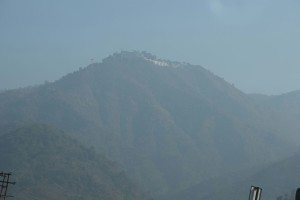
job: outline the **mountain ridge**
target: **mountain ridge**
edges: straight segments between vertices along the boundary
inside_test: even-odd
[[[159,195],[187,188],[207,179],[222,175],[237,170],[267,163],[276,160],[290,152],[290,148],[283,151],[279,146],[285,143],[278,136],[278,131],[275,127],[265,125],[266,118],[263,109],[256,105],[249,96],[238,90],[232,85],[200,66],[158,59],[152,55],[142,56],[133,52],[123,52],[104,59],[102,63],[96,63],[65,76],[57,81],[32,88],[10,91],[0,94],[0,127],[11,123],[24,124],[33,122],[50,124],[66,131],[86,145],[94,145],[97,151],[105,154],[108,158],[121,164],[128,174],[144,189],[148,189],[153,193]],[[176,63],[176,67],[168,67],[159,65],[158,61],[166,63],[170,62]]]

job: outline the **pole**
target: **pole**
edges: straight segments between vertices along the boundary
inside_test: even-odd
[[[7,195],[8,191],[8,186],[11,184],[15,185],[15,182],[10,182],[10,179],[11,173],[8,173],[0,172],[0,177],[2,177],[2,180],[0,182],[1,183],[0,190],[0,200],[5,200],[9,197],[13,197],[9,195]]]

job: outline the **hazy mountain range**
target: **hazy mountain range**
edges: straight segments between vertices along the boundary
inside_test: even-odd
[[[286,166],[283,160],[298,150],[300,107],[300,91],[279,96],[250,95],[243,93],[227,82],[200,66],[160,59],[148,53],[142,52],[121,52],[108,57],[100,63],[95,63],[63,77],[57,81],[39,86],[0,92],[0,104],[1,150],[3,163],[12,163],[8,165],[0,165],[6,169],[12,168],[20,185],[15,187],[17,194],[26,189],[29,195],[43,195],[53,191],[70,199],[95,199],[100,195],[107,195],[108,199],[138,199],[151,197],[174,199],[179,196],[183,199],[219,199],[228,195],[238,198],[247,196],[251,184],[260,184],[277,192],[282,194],[281,183],[288,191],[299,182],[299,173],[292,162]],[[88,172],[86,180],[76,179],[75,173],[83,173]],[[114,172],[112,161],[123,170],[124,174],[119,175],[120,169]],[[280,171],[282,176],[275,184],[273,178]],[[53,166],[54,170],[42,172],[41,168]],[[58,199],[54,197],[39,196],[46,199]],[[36,127],[30,128],[31,124],[43,124]],[[62,178],[70,180],[70,184],[63,182]],[[91,195],[87,198],[82,197],[82,193]],[[73,195],[78,188],[80,195]],[[92,146],[95,152],[89,152]],[[41,152],[37,157],[34,152]],[[60,178],[54,173],[61,173]],[[27,184],[29,177],[32,184]],[[36,145],[30,146],[30,141]],[[35,185],[42,183],[43,187]],[[21,167],[15,163],[22,163]],[[228,183],[231,187],[224,187]]]

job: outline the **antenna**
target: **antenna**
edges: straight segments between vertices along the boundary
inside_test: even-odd
[[[0,172],[0,200],[5,200],[9,197],[14,197],[12,196],[7,194],[8,188],[8,187],[11,183],[13,185],[17,182],[12,182],[10,181],[10,177],[12,174],[13,173],[8,173]]]

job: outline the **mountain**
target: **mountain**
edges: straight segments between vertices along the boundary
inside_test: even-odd
[[[239,170],[259,166],[279,159],[288,154],[294,147],[281,139],[282,133],[275,127],[276,122],[268,119],[268,115],[253,99],[222,79],[200,66],[160,59],[148,53],[142,52],[121,52],[110,56],[99,63],[95,63],[68,75],[55,82],[45,84],[40,86],[8,91],[0,93],[0,126],[6,127],[31,123],[44,123],[52,125],[64,130],[88,146],[94,146],[96,151],[105,155],[110,159],[119,163],[125,169],[126,173],[144,189],[156,195],[171,193],[188,188],[198,183]],[[287,146],[286,150],[280,147]]]
[[[18,183],[9,188],[9,192],[17,199],[27,200],[32,199],[56,200],[61,199],[70,199],[74,200],[85,199],[131,200],[146,199],[142,192],[131,182],[120,168],[116,164],[97,154],[91,149],[87,149],[61,131],[53,127],[39,124],[22,127],[0,136],[0,169],[6,171],[12,171],[12,179]]]
[[[283,133],[282,135],[284,135],[286,140],[297,145],[300,138],[299,132],[300,128],[299,119],[300,121],[300,91],[295,91],[279,95],[268,96],[264,95],[250,95],[255,101],[260,108],[265,110],[265,113],[268,113],[268,117],[271,121],[276,122],[278,132]]]
[[[279,198],[288,200],[289,199],[294,199],[296,189],[300,187],[300,172],[299,168],[300,164],[300,152],[292,156],[268,165],[259,170],[253,174],[249,173],[244,173],[244,176],[240,177],[236,174],[232,174],[229,176],[221,177],[201,183],[182,191],[178,192],[161,199],[171,199],[176,200],[183,199],[187,200],[200,199],[208,199],[212,200],[225,199],[246,199],[249,194],[250,185],[260,186],[263,190],[262,195],[265,200],[272,200]]]
[[[278,196],[285,193],[290,193],[290,191],[295,190],[300,187],[300,172],[299,168],[300,164],[300,152],[290,157],[269,165],[255,174],[243,181],[244,183],[249,182],[255,183],[259,185],[264,188],[264,199],[274,199]]]

